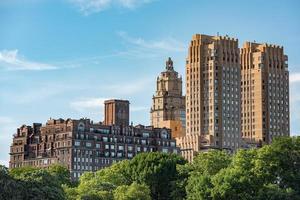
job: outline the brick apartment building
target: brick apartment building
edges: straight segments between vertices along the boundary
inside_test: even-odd
[[[28,166],[47,167],[52,164],[57,163],[63,164],[70,170],[72,179],[77,180],[85,171],[95,171],[108,166],[120,160],[133,158],[137,154],[143,152],[152,152],[156,151],[168,153],[178,153],[179,149],[176,146],[176,142],[171,136],[171,130],[164,128],[154,128],[151,126],[145,126],[139,125],[135,126],[126,124],[121,120],[122,124],[111,124],[95,123],[89,119],[49,119],[45,125],[35,123],[31,126],[24,125],[17,129],[17,133],[13,137],[13,141],[10,151],[10,168],[14,168],[24,166]],[[123,104],[125,109],[122,112],[130,111],[126,108],[130,102]],[[125,116],[130,116],[123,113],[122,118]],[[118,102],[118,100],[108,102]],[[110,112],[111,115],[116,112]]]

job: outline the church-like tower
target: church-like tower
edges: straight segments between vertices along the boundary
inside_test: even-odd
[[[150,113],[151,117],[151,125],[155,127],[163,128],[164,127],[172,129],[172,136],[174,137],[183,136],[185,133],[185,98],[182,94],[182,77],[177,74],[179,73],[175,71],[173,67],[173,62],[170,57],[166,62],[166,70],[164,71],[157,77],[156,92],[152,99],[153,101]]]

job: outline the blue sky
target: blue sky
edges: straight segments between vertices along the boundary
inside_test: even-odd
[[[103,121],[103,100],[109,98],[129,99],[131,103],[131,120],[135,123],[149,124],[149,111],[151,104],[151,98],[154,92],[156,76],[164,69],[165,61],[169,55],[174,61],[175,69],[184,76],[185,59],[189,42],[193,34],[198,33],[228,35],[239,39],[240,46],[246,41],[265,42],[284,46],[285,52],[289,57],[290,80],[291,126],[291,133],[295,135],[300,134],[300,96],[300,58],[299,54],[300,38],[300,1],[294,0],[281,1],[277,0],[225,1],[191,0],[9,0],[0,0],[0,164],[7,164],[9,159],[9,146],[17,127],[35,122],[45,123],[48,118],[73,118],[88,117],[95,121]]]

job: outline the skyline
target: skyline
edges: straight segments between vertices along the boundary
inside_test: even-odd
[[[111,98],[129,99],[131,103],[131,120],[136,124],[150,124],[150,116],[151,98],[155,91],[155,81],[160,72],[164,70],[166,58],[171,57],[174,61],[174,67],[185,80],[185,59],[189,42],[193,34],[200,33],[211,35],[227,35],[239,39],[239,46],[248,41],[266,42],[284,46],[285,52],[289,57],[290,85],[291,135],[300,135],[300,125],[296,124],[299,119],[300,97],[297,93],[300,86],[300,72],[297,68],[300,64],[300,59],[297,55],[297,49],[300,45],[299,35],[300,27],[297,23],[300,14],[296,12],[300,5],[298,1],[288,1],[284,4],[278,1],[261,2],[257,1],[240,4],[235,1],[219,3],[217,7],[208,1],[199,2],[193,1],[193,6],[182,1],[158,0],[154,1],[148,0],[141,1],[127,0],[77,0],[69,1],[29,0],[26,5],[14,0],[0,2],[0,24],[2,28],[0,32],[0,111],[0,152],[0,164],[7,164],[9,158],[8,153],[13,134],[20,125],[25,124],[30,125],[34,122],[40,122],[44,124],[48,118],[77,118],[86,117],[96,121],[103,121],[103,100]],[[262,24],[260,16],[245,11],[253,10],[266,14]],[[272,10],[279,10],[283,12],[274,14]],[[211,10],[216,9],[216,16]],[[236,15],[228,14],[236,11]]]

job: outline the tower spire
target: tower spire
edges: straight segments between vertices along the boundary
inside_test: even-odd
[[[170,56],[166,62],[166,70],[173,70],[173,62]]]

